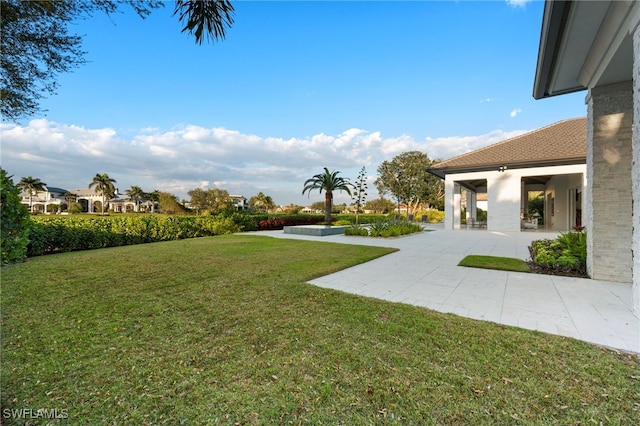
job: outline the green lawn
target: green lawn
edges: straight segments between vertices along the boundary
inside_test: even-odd
[[[390,253],[390,249],[234,235],[45,256],[2,268],[2,410],[38,408],[65,410],[69,417],[59,424],[340,424],[351,425],[388,424],[635,424],[640,418],[640,363],[636,356],[621,354],[569,339],[342,293],[305,284],[306,280]],[[25,424],[24,420],[3,418],[2,424]]]
[[[518,272],[530,272],[530,268],[526,262],[520,259],[504,257],[477,255],[468,255],[459,262],[458,266],[473,267],[477,268],[509,271]]]

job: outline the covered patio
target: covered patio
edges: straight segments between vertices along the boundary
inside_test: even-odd
[[[586,186],[586,118],[579,118],[562,121],[534,131],[439,163],[430,168],[429,172],[445,180],[445,229],[459,229],[468,228],[510,232],[538,230],[566,231],[583,226],[583,193]],[[486,197],[486,207],[480,210],[478,199]]]

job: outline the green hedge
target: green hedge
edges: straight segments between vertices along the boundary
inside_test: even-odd
[[[53,253],[95,249],[109,247],[210,236],[233,233],[257,227],[250,218],[243,214],[233,214],[229,216],[168,216],[164,215],[88,216],[40,216],[32,217],[27,254],[30,257]]]
[[[11,176],[8,176],[5,170],[0,167],[0,262],[3,264],[23,261],[27,254],[28,239],[30,222],[28,209],[20,203],[20,194],[21,190],[14,183]]]

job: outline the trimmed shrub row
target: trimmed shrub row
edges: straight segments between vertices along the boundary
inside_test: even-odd
[[[258,230],[278,230],[283,229],[284,226],[313,225],[324,221],[324,216],[310,215],[291,215],[289,216],[268,216],[258,219]]]
[[[352,226],[345,229],[345,235],[354,236],[360,236],[381,237],[385,238],[392,237],[396,237],[423,231],[422,227],[416,223],[406,222],[395,223],[387,220],[382,221],[374,221],[369,227],[357,226]]]
[[[32,217],[27,253],[29,257],[55,253],[164,241],[210,236],[239,232],[243,230],[243,225],[235,222],[233,216],[183,216],[142,215],[138,216],[120,216],[98,217],[93,216],[49,217]]]

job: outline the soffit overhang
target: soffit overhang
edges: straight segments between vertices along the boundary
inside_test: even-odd
[[[534,87],[533,96],[538,99],[584,90],[590,88],[631,80],[633,67],[633,49],[632,34],[640,18],[640,2],[632,1],[546,1],[544,10]]]
[[[565,159],[542,161],[521,163],[502,163],[488,164],[476,166],[436,168],[428,168],[427,171],[432,174],[444,180],[447,174],[459,174],[480,172],[497,171],[503,170],[504,171],[518,169],[545,167],[551,167],[569,165],[586,164],[586,157],[577,157],[572,159],[569,158]]]

